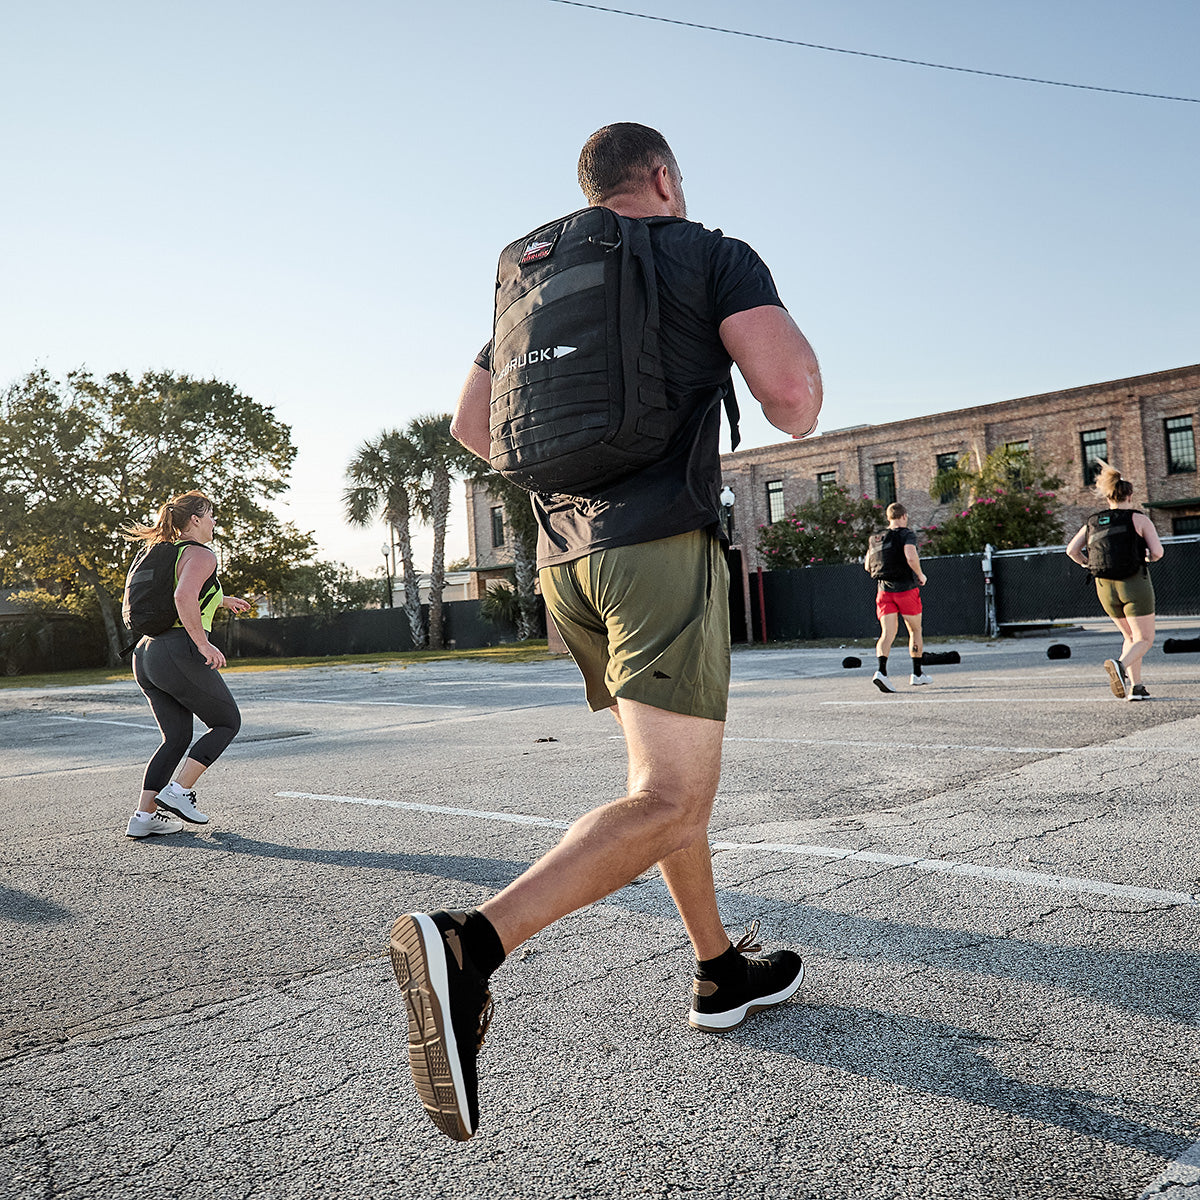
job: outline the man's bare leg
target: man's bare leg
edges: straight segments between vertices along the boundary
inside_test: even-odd
[[[878,657],[888,657],[898,630],[898,615],[892,611],[880,616],[881,634],[876,644],[876,653]]]
[[[922,614],[904,615],[904,621],[909,633],[909,653],[912,658],[920,657],[923,653]]]
[[[656,863],[686,852],[677,862],[668,865],[668,885],[674,897],[676,885],[688,910],[684,927],[693,926],[704,948],[723,940],[716,953],[724,951],[729,940],[713,928],[716,905],[710,866],[701,865],[699,843],[707,853],[706,830],[719,779],[724,722],[675,714],[634,701],[619,699],[618,710],[629,756],[629,794],[576,820],[560,843],[479,910],[495,928],[506,954],[564,915],[613,893]]]
[[[681,917],[697,961],[713,959],[725,952],[731,944],[721,919],[716,898],[709,841],[706,833],[690,846],[676,852],[657,863]]]

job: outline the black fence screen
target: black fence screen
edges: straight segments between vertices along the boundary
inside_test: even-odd
[[[997,620],[1000,626],[1104,618],[1091,575],[1067,558],[1062,547],[1043,547],[1020,551],[993,552]],[[1164,558],[1149,568],[1155,591],[1157,616],[1200,616],[1200,537],[1164,537]]]

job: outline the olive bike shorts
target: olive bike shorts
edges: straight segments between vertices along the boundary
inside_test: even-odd
[[[1155,615],[1155,593],[1147,567],[1142,567],[1136,574],[1126,579],[1119,580],[1100,578],[1095,579],[1097,595],[1106,613],[1111,617],[1140,617]]]

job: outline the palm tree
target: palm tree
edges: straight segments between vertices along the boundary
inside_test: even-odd
[[[406,437],[415,449],[415,469],[422,486],[420,497],[414,495],[414,510],[433,527],[433,544],[429,597],[429,646],[435,650],[444,647],[444,629],[442,592],[445,582],[445,538],[450,506],[451,478],[471,470],[475,458],[450,435],[451,414],[428,415],[414,419],[407,428]]]
[[[420,481],[417,446],[399,430],[391,430],[363,443],[348,466],[346,474],[351,484],[344,490],[343,497],[347,519],[353,525],[366,526],[381,516],[394,536],[400,557],[405,591],[405,608],[414,648],[421,649],[426,645],[418,576],[414,567],[410,525],[411,517],[428,506],[428,499]]]

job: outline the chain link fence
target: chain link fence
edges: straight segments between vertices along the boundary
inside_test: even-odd
[[[1064,546],[991,552],[996,621],[999,626],[1042,623],[1067,620],[1087,620],[1105,617],[1091,576],[1066,557]],[[1163,537],[1164,558],[1149,568],[1155,591],[1157,616],[1200,616],[1200,535]]]

